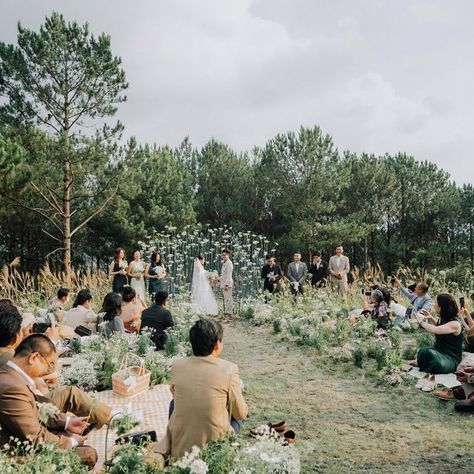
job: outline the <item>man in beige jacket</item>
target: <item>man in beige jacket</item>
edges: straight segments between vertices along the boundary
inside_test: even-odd
[[[17,438],[22,442],[27,440],[36,445],[43,443],[50,443],[57,444],[60,449],[75,449],[83,464],[93,468],[97,461],[97,454],[94,448],[85,445],[86,438],[80,435],[88,425],[85,418],[67,416],[63,413],[59,413],[50,418],[46,424],[41,423],[37,404],[39,400],[34,379],[45,375],[54,370],[57,358],[55,346],[48,337],[42,334],[33,334],[22,341],[16,350],[15,356],[0,369],[0,442],[1,446],[9,442],[12,437]]]
[[[336,254],[331,257],[328,264],[329,280],[333,291],[337,291],[341,296],[345,296],[347,294],[348,282],[348,278],[347,276],[350,271],[350,265],[349,258],[343,255],[343,246],[339,244],[336,248]]]
[[[248,409],[242,393],[238,366],[219,358],[223,348],[223,329],[219,322],[212,320],[198,320],[190,330],[190,339],[194,356],[178,360],[173,364],[171,390],[174,396],[170,409],[171,414],[165,436],[160,442],[156,450],[164,456],[170,456],[174,459],[179,459],[194,446],[202,447],[208,443],[220,438],[233,430],[238,432],[242,421],[247,415]]]

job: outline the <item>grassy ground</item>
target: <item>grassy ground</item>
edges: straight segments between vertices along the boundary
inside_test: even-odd
[[[281,340],[281,336],[273,336],[268,328],[254,327],[242,320],[225,325],[225,345],[223,357],[238,364],[246,387],[246,395],[251,411],[246,429],[264,422],[286,420],[297,433],[303,473],[320,472],[334,473],[351,472],[416,473],[474,473],[474,416],[455,414],[452,402],[443,402],[410,386],[395,388],[377,385],[373,380],[367,379],[364,371],[350,364],[333,366],[310,348],[301,348]]]

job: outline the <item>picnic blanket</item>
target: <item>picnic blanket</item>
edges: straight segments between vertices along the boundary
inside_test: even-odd
[[[157,440],[159,440],[164,436],[168,421],[168,415],[169,405],[172,398],[168,385],[158,385],[134,397],[123,398],[117,395],[110,390],[97,393],[95,397],[98,400],[112,407],[112,413],[122,410],[129,412],[140,414],[141,422],[133,431],[155,430],[157,434]],[[105,442],[107,427],[105,426],[98,430],[92,430],[88,436],[87,444],[94,447],[98,453],[98,462],[95,468],[95,472],[100,470],[105,459],[106,448],[107,450],[107,459],[111,459],[115,446],[115,441],[116,437],[115,430],[110,429],[107,448]]]

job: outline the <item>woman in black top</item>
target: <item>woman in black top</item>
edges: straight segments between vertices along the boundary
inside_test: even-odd
[[[121,294],[124,286],[128,284],[127,272],[126,271],[128,264],[126,260],[125,251],[121,248],[116,248],[115,255],[114,259],[109,266],[109,276],[113,277],[112,288],[112,292]]]

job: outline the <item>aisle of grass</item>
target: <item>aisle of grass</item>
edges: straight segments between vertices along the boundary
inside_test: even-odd
[[[238,364],[246,387],[246,396],[252,412],[245,428],[270,420],[277,421],[285,418],[297,432],[302,461],[302,473],[319,472],[339,473],[346,472],[420,473],[474,473],[474,417],[457,415],[453,410],[453,405],[417,391],[414,387],[408,386],[393,388],[378,385],[365,378],[365,372],[351,365],[333,367],[320,359],[314,350],[294,346],[271,334],[268,328],[254,327],[245,322],[240,321],[225,325],[225,345],[223,357]]]

